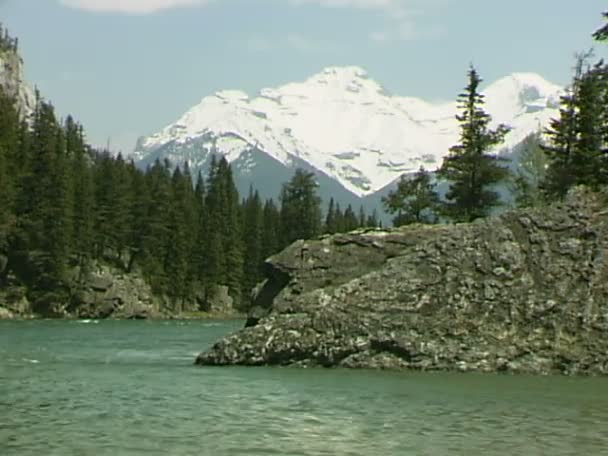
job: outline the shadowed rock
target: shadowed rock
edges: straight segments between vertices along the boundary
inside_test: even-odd
[[[565,203],[544,209],[515,211],[469,224],[407,227],[389,231],[362,231],[297,242],[268,260],[268,280],[258,289],[255,315],[244,329],[225,338],[197,357],[197,365],[280,365],[377,368],[402,368],[423,370],[498,371],[545,373],[608,374],[608,203],[605,195],[590,194],[579,188]]]

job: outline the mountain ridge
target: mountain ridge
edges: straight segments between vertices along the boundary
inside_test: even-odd
[[[210,155],[216,152],[225,155],[229,162],[233,162],[252,149],[262,151],[290,169],[296,161],[302,161],[338,182],[348,191],[359,197],[366,197],[384,188],[403,174],[416,171],[421,165],[432,171],[440,165],[449,148],[458,141],[459,127],[455,117],[459,109],[455,101],[435,103],[414,97],[391,95],[360,66],[326,68],[302,82],[291,82],[275,88],[265,88],[253,97],[239,90],[224,90],[205,97],[176,121],[159,132],[139,140],[132,157],[142,164],[150,163],[151,157],[168,159],[175,164],[188,161],[192,169],[203,168]],[[528,134],[541,128],[557,115],[562,88],[533,73],[522,73],[509,75],[489,84],[483,92],[486,96],[486,109],[493,117],[495,123],[505,123],[513,127],[501,149],[510,149],[522,141]]]

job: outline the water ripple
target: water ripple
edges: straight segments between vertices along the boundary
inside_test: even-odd
[[[608,455],[608,383],[605,379],[392,373],[388,372],[265,368],[200,368],[192,366],[193,355],[223,334],[236,329],[240,323],[228,322],[214,326],[193,322],[100,322],[94,325],[48,322],[0,323],[0,453],[4,455],[199,455],[220,456],[279,455],[283,456],[466,455]]]

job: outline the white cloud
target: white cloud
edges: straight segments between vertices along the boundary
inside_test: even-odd
[[[402,17],[412,10],[418,8],[418,5],[425,3],[420,0],[289,0],[291,4],[297,5],[312,4],[316,4],[323,7],[338,8],[350,8],[385,11],[395,18]],[[426,3],[432,3],[427,1]]]
[[[421,26],[421,18],[429,15],[429,11],[451,0],[288,0],[293,5],[301,5],[312,4],[330,8],[350,8],[374,11],[384,14],[388,22],[386,27],[382,30],[369,33],[369,38],[373,41],[379,43],[385,43],[393,41],[407,41],[423,39],[436,39],[444,36],[447,30],[435,24]]]
[[[163,10],[182,7],[201,6],[208,4],[212,0],[60,0],[61,3],[67,6],[94,12],[114,12],[130,14],[148,14]]]

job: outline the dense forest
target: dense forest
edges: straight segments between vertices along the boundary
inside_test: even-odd
[[[36,312],[44,315],[54,302],[72,299],[65,279],[76,274],[84,274],[93,262],[106,262],[124,273],[141,273],[156,293],[168,297],[175,310],[198,297],[197,307],[204,311],[207,304],[201,296],[209,295],[218,284],[227,286],[232,297],[240,307],[247,308],[250,290],[263,277],[263,260],[297,239],[314,237],[325,232],[335,233],[378,224],[377,217],[332,205],[324,223],[314,174],[297,170],[291,181],[284,184],[278,201],[262,201],[254,189],[243,199],[238,195],[228,162],[222,157],[213,157],[208,175],[191,176],[187,163],[179,165],[158,161],[143,171],[131,161],[87,145],[83,127],[71,117],[59,120],[52,105],[37,93],[35,111],[26,117],[18,111],[17,103],[0,89],[0,260],[0,288],[10,282],[24,283]],[[17,42],[4,32],[0,41],[0,50],[16,51]]]

